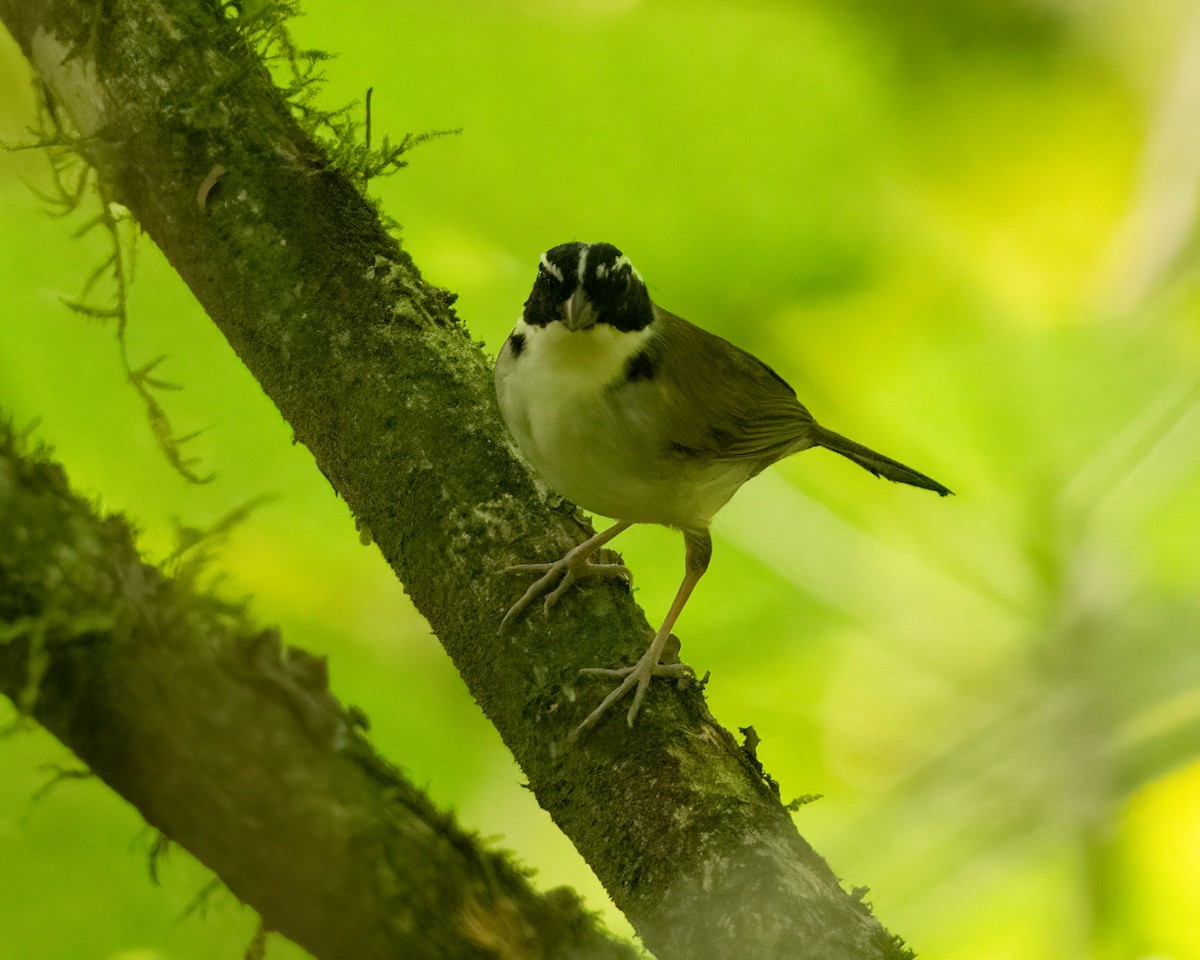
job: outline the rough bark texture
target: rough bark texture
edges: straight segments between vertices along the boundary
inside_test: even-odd
[[[504,856],[487,850],[370,749],[354,720],[329,693],[324,661],[282,644],[277,632],[255,628],[237,610],[195,591],[187,566],[174,578],[140,562],[129,527],[120,517],[101,518],[70,490],[59,466],[20,454],[6,425],[0,422],[0,690],[57,736],[151,823],[215,870],[234,893],[259,911],[267,928],[284,933],[323,960],[551,958],[558,960],[635,960],[635,950],[606,938],[569,890],[538,895]]]
[[[859,902],[845,893],[826,864],[799,835],[772,789],[731,737],[707,713],[700,690],[653,685],[636,729],[629,731],[617,710],[572,749],[565,736],[604,692],[595,682],[578,679],[579,667],[632,660],[644,648],[650,629],[622,586],[593,583],[568,593],[550,618],[529,615],[502,639],[495,636],[498,621],[524,585],[496,572],[513,563],[559,556],[586,533],[569,507],[540,490],[513,453],[495,409],[489,364],[451,312],[447,296],[428,286],[358,193],[299,129],[236,29],[212,0],[0,0],[0,16],[87,137],[86,147],[108,184],[168,257],[383,552],[522,767],[538,800],[569,836],[659,960],[719,958],[882,958],[908,955]],[[196,191],[218,163],[224,170],[200,207]]]

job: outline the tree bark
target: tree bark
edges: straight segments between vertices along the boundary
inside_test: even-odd
[[[542,489],[514,454],[495,409],[489,365],[451,310],[451,297],[428,285],[351,182],[330,164],[293,117],[226,9],[208,0],[0,0],[0,16],[83,135],[81,145],[108,185],[167,256],[375,541],[525,772],[538,800],[577,847],[659,960],[904,957],[910,955],[838,881],[823,859],[802,839],[758,766],[708,714],[700,690],[652,685],[636,729],[628,730],[617,711],[572,748],[565,737],[603,693],[594,681],[580,681],[578,668],[636,659],[651,631],[622,585],[593,584],[569,592],[550,617],[528,615],[502,638],[495,630],[523,585],[497,572],[514,563],[559,556],[589,532],[570,506]]]
[[[542,958],[548,960],[636,960],[632,947],[609,940],[568,889],[538,895],[504,855],[487,850],[370,748],[356,720],[329,692],[324,660],[282,645],[278,632],[253,626],[241,611],[195,590],[195,569],[185,564],[174,578],[140,561],[128,523],[118,517],[99,518],[85,501],[71,493],[63,470],[43,458],[22,455],[7,424],[0,420],[0,691],[45,726],[152,824],[214,870],[238,897],[258,909],[266,928],[283,933],[323,960]]]

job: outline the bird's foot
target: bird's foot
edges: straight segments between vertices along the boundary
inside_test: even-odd
[[[506,567],[504,572],[525,571],[544,571],[543,576],[529,586],[523,595],[508,611],[500,623],[498,632],[503,633],[507,626],[523,613],[528,606],[542,594],[546,594],[543,606],[547,614],[566,589],[579,580],[594,576],[620,576],[628,582],[632,581],[631,571],[622,563],[596,563],[589,560],[590,556],[599,549],[599,545],[592,546],[591,541],[585,541],[554,562],[521,564]]]
[[[606,697],[569,735],[572,741],[595,724],[612,705],[634,689],[633,701],[627,713],[627,724],[632,727],[644,699],[650,680],[654,677],[665,677],[679,679],[695,677],[691,666],[681,662],[661,663],[658,658],[658,653],[652,645],[634,666],[618,668],[584,668],[579,673],[591,676],[623,678],[620,684],[609,693]]]

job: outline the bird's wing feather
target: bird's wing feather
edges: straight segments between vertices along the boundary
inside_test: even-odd
[[[755,472],[787,454],[809,445],[814,419],[797,399],[791,387],[772,369],[747,352],[656,306],[656,324],[662,332],[647,348],[655,374],[645,385],[655,388],[654,401],[661,432],[675,453],[715,460],[761,461]]]

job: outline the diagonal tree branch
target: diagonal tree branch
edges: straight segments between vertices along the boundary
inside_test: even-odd
[[[707,713],[700,691],[653,687],[635,731],[612,718],[570,750],[565,735],[584,717],[599,691],[577,678],[580,666],[615,663],[642,650],[650,629],[623,587],[610,584],[573,591],[548,619],[529,617],[500,639],[495,628],[519,587],[495,572],[514,562],[560,555],[588,532],[569,507],[540,489],[514,455],[495,411],[488,363],[450,310],[450,296],[427,285],[368,204],[298,126],[263,67],[220,5],[209,0],[0,0],[0,16],[83,135],[81,143],[107,184],[167,256],[376,542],[527,775],[538,800],[575,844],[659,960],[729,957],[879,958],[908,956],[804,841],[755,764]]]
[[[240,610],[195,590],[193,567],[172,578],[140,561],[128,523],[118,517],[101,518],[70,489],[58,465],[21,453],[8,425],[0,420],[0,691],[34,716],[156,827],[214,870],[237,896],[259,910],[266,928],[282,932],[324,960],[368,960],[521,957],[561,960],[635,960],[633,948],[607,939],[569,890],[535,894],[519,869],[466,833],[369,747],[352,716],[331,696],[323,660],[282,644],[277,632],[252,626]]]

